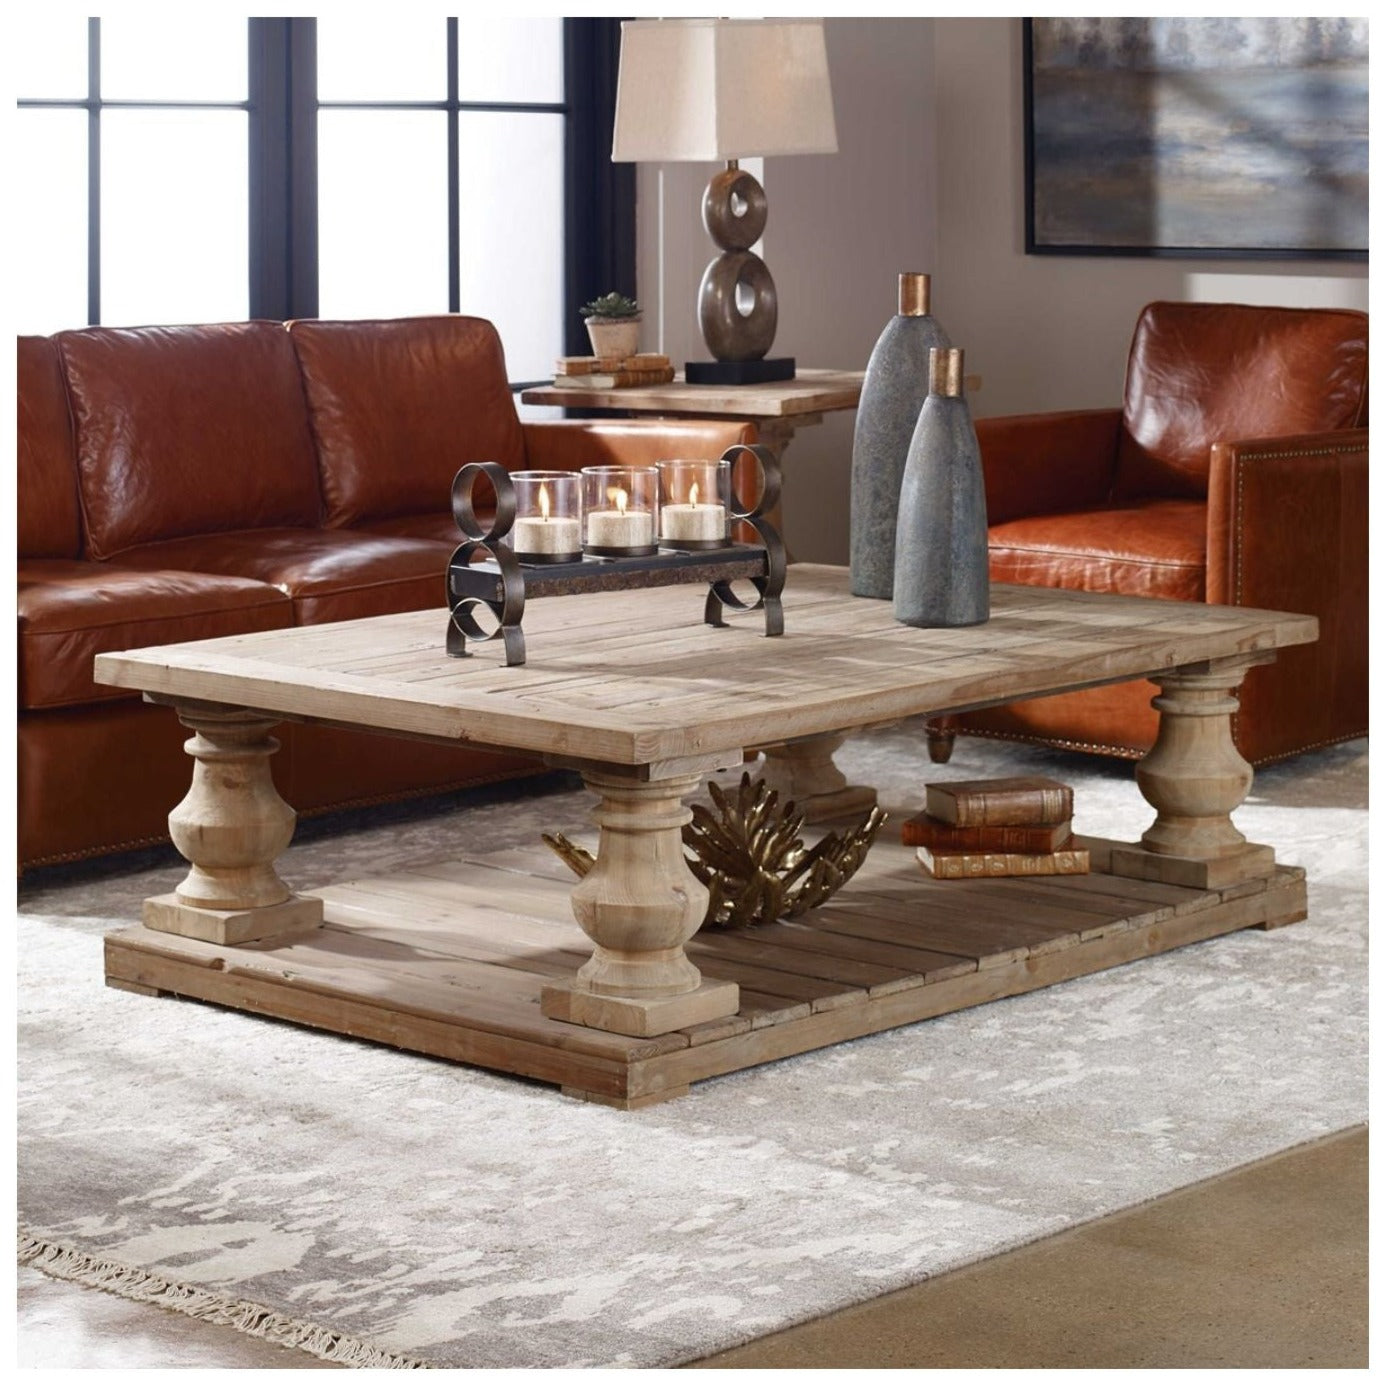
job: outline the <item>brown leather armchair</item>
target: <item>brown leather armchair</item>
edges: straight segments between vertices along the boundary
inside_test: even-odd
[[[1243,686],[1233,734],[1243,756],[1256,765],[1366,734],[1368,706],[1367,411],[1367,314],[1353,311],[1156,302],[1141,311],[1130,351],[1123,408],[978,420],[977,429],[986,480],[991,578],[995,581],[1313,613],[1321,623],[1318,643],[1282,652],[1275,664],[1252,669]],[[1140,681],[982,710],[932,722],[928,727],[932,759],[947,761],[957,732],[1041,743],[1134,759],[1151,747],[1157,726],[1150,683]]]

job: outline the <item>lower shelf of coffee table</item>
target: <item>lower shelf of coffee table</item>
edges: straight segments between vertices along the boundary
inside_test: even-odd
[[[687,950],[704,974],[740,984],[739,1015],[650,1039],[629,1038],[547,1019],[540,1013],[540,990],[549,979],[571,977],[591,951],[568,908],[573,876],[545,847],[471,856],[315,891],[326,902],[324,927],[277,940],[229,948],[133,926],[106,938],[106,982],[132,991],[192,998],[560,1085],[570,1094],[630,1109],[685,1094],[690,1083],[1060,982],[1244,928],[1277,926],[1306,918],[1305,871],[1290,867],[1216,891],[1106,875],[937,881],[924,876],[910,849],[879,842],[856,877],[829,904],[793,921],[747,930],[700,932]]]

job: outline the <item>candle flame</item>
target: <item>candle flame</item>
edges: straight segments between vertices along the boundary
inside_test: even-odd
[[[627,508],[628,496],[625,490],[619,487],[615,489],[615,501],[616,507],[619,513],[625,515]]]
[[[689,492],[689,505],[692,507],[697,505],[698,501],[698,484],[695,482],[691,484]]]
[[[550,517],[550,500],[546,485],[542,483],[539,488],[538,497],[538,502],[543,520],[547,521]]]

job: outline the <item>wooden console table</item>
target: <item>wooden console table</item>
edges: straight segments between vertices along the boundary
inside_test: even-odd
[[[798,428],[820,423],[825,413],[857,408],[865,372],[802,368],[793,380],[746,386],[707,386],[686,384],[681,373],[667,385],[600,390],[549,385],[522,390],[520,400],[526,404],[620,411],[634,416],[693,417],[747,420],[756,423],[761,441],[780,457]]]
[[[697,1080],[1018,992],[1248,926],[1271,927],[1305,917],[1304,871],[1277,866],[1271,847],[1247,843],[1230,818],[1251,787],[1252,771],[1231,743],[1230,718],[1245,670],[1317,635],[1313,616],[998,584],[986,625],[924,631],[895,623],[886,604],[850,597],[845,569],[796,565],[785,588],[785,635],[768,641],[754,620],[711,629],[685,588],[587,594],[537,601],[528,620],[531,660],[509,668],[495,644],[460,662],[445,655],[443,612],[420,612],[97,656],[96,679],[174,706],[192,735],[193,788],[169,818],[173,839],[192,865],[182,883],[145,903],[144,924],[107,936],[107,982],[132,991],[193,997],[558,1083],[568,1092],[629,1108],[675,1096]],[[683,802],[710,771],[740,766],[745,748],[1145,676],[1159,686],[1160,736],[1135,776],[1156,817],[1138,844],[1089,839],[1091,876],[955,882],[928,879],[907,851],[879,841],[859,874],[826,905],[788,924],[699,933],[708,893],[685,864],[680,829],[691,817]],[[411,738],[526,750],[580,771],[597,798],[597,864],[579,883],[544,848],[454,860],[392,876],[294,892],[275,870],[295,821],[271,782],[272,726],[285,718],[367,728]]]

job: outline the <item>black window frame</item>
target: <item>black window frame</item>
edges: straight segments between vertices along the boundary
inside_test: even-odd
[[[85,109],[88,120],[88,326],[101,323],[101,114],[115,108],[244,110],[248,115],[249,223],[247,318],[282,320],[318,317],[317,113],[321,109],[433,109],[448,117],[449,247],[448,313],[462,313],[460,282],[459,115],[466,111],[540,112],[564,116],[564,255],[562,320],[564,351],[576,355],[587,348],[577,305],[614,287],[635,293],[635,170],[610,161],[621,20],[608,18],[563,19],[564,101],[548,103],[474,102],[458,98],[458,20],[447,18],[447,91],[444,100],[429,102],[318,102],[316,78],[316,19],[276,17],[247,19],[248,89],[245,101],[154,101],[105,99],[101,92],[101,19],[88,19],[87,93],[81,98],[20,98],[19,107]]]

